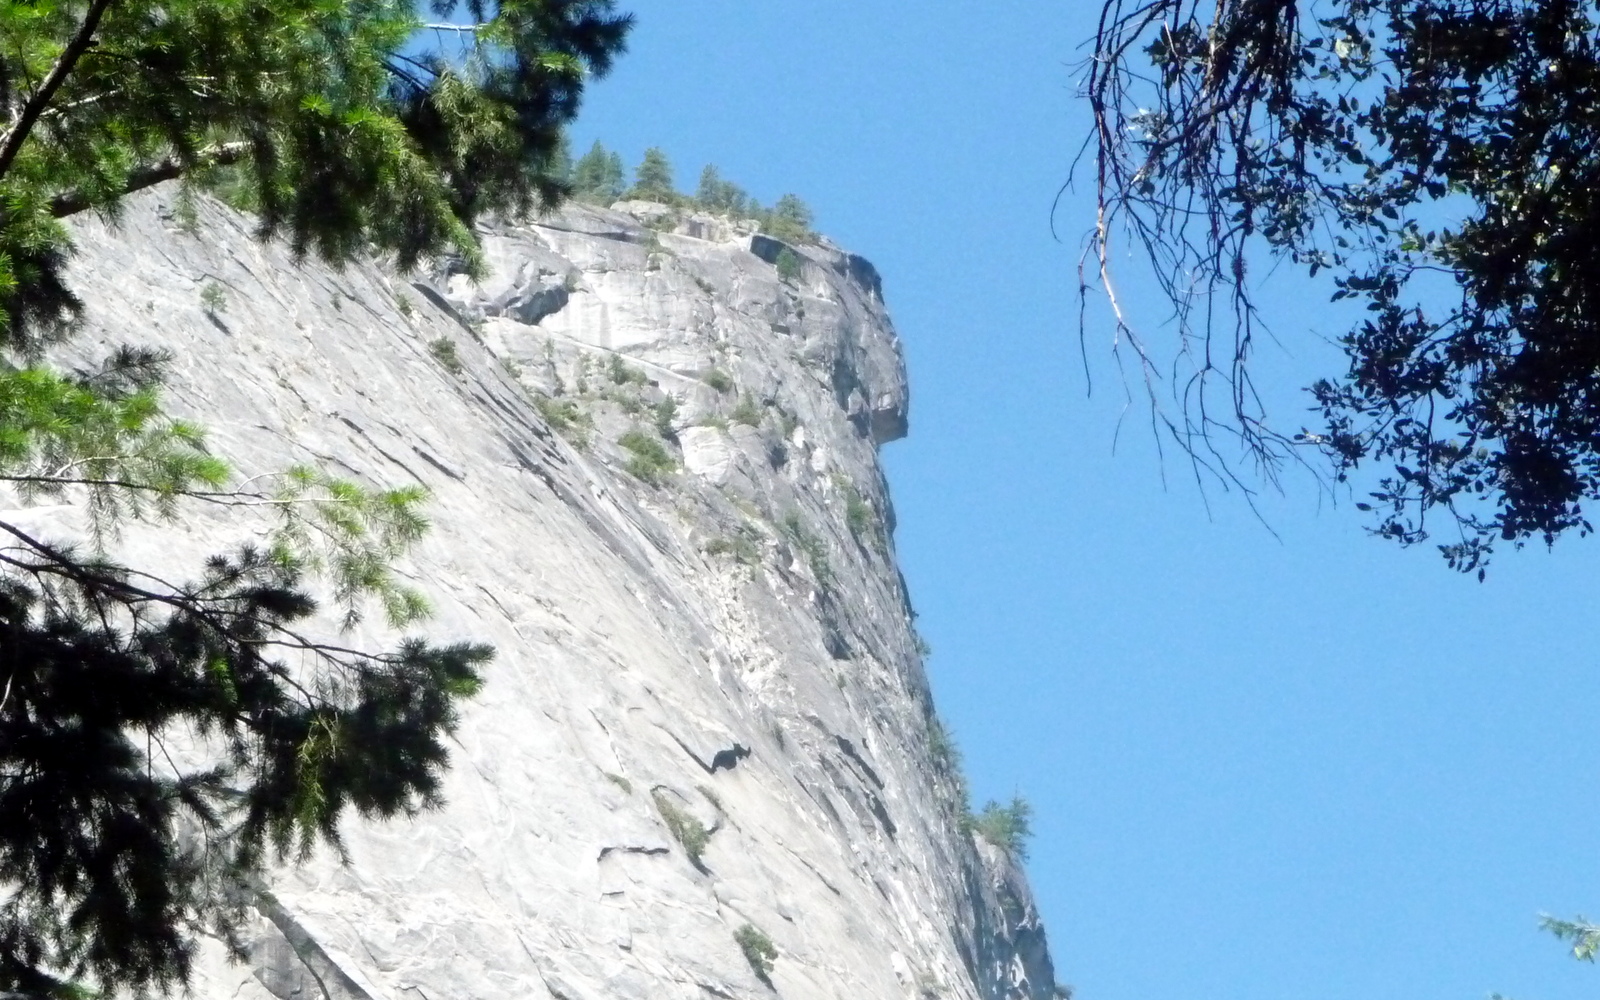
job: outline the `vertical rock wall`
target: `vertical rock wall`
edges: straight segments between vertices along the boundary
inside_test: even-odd
[[[217,447],[248,475],[311,461],[376,484],[420,483],[433,492],[434,529],[401,570],[434,601],[430,636],[490,641],[499,649],[483,692],[466,711],[441,810],[382,825],[348,821],[348,866],[325,854],[279,873],[259,903],[250,965],[231,965],[209,945],[195,995],[263,1000],[578,1000],[785,996],[1045,1000],[1055,993],[1048,950],[1023,877],[1002,853],[962,832],[959,783],[942,748],[893,547],[893,510],[876,452],[906,431],[907,392],[901,355],[872,265],[832,246],[786,247],[737,222],[638,203],[491,228],[484,237],[493,275],[480,286],[448,273],[404,280],[376,263],[331,270],[251,239],[249,220],[208,202],[186,228],[161,190],[140,198],[117,230],[85,224],[74,278],[85,291],[95,332],[82,344],[155,343],[178,357],[171,407],[203,416]],[[176,576],[260,528],[227,512],[202,512],[190,531],[131,531],[126,556],[170,567]],[[735,937],[748,926],[776,947],[769,983],[759,978]],[[70,531],[71,509],[28,511],[40,530]],[[393,638],[369,629],[354,640],[376,644]]]

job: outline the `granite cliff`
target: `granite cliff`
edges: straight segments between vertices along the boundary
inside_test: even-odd
[[[460,728],[443,809],[380,825],[347,821],[349,864],[325,853],[281,871],[257,901],[248,964],[229,963],[219,944],[206,944],[194,995],[245,1000],[562,1000],[787,997],[1047,1000],[1057,993],[1044,935],[1023,875],[1006,854],[963,830],[960,779],[940,735],[893,546],[893,513],[877,450],[907,431],[907,391],[901,354],[872,264],[829,244],[788,248],[738,221],[629,202],[604,210],[576,206],[536,222],[488,226],[483,238],[492,276],[477,285],[450,268],[403,278],[377,262],[333,270],[253,240],[249,218],[210,201],[180,212],[174,190],[140,195],[117,226],[81,224],[73,276],[89,306],[90,328],[75,350],[131,341],[170,349],[178,359],[168,404],[203,418],[218,449],[246,472],[312,461],[375,484],[421,483],[432,492],[433,530],[400,569],[433,600],[432,636],[490,641],[499,651]],[[252,530],[234,511],[204,511],[172,529],[132,529],[121,542],[130,559],[187,567]],[[71,532],[75,511],[60,506],[21,513],[42,531]],[[744,954],[763,935],[777,952],[766,983]]]

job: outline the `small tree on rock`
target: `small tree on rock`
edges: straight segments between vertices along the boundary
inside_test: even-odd
[[[812,230],[813,215],[808,205],[795,194],[784,194],[763,220],[762,231],[778,239],[793,243],[815,243],[816,235]]]
[[[1010,803],[1004,806],[993,800],[988,801],[978,814],[970,819],[970,827],[986,840],[1005,851],[1018,861],[1026,861],[1028,856],[1028,843],[1032,836],[1031,821],[1032,805],[1019,795],[1014,795]]]
[[[674,187],[673,172],[669,159],[659,147],[648,148],[635,172],[636,182],[629,194],[635,198],[671,203],[678,198]]]

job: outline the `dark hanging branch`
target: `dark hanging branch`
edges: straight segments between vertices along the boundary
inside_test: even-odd
[[[1600,301],[1600,196],[1600,64],[1592,6],[1567,0],[1332,0],[1314,6],[1292,0],[1113,0],[1104,4],[1087,76],[1098,212],[1081,272],[1082,288],[1100,287],[1112,305],[1118,351],[1131,351],[1162,425],[1197,462],[1233,483],[1238,457],[1249,456],[1267,476],[1318,449],[1335,481],[1362,485],[1375,532],[1408,545],[1428,539],[1439,525],[1451,530],[1439,547],[1454,567],[1481,571],[1495,545],[1590,531],[1582,505],[1600,494]],[[1285,264],[1350,306],[1351,326],[1340,340],[1348,367],[1307,387],[1320,421],[1309,427],[1274,424],[1256,388],[1253,354],[1265,321],[1255,298],[1257,273]],[[1173,339],[1153,337],[1119,296],[1111,263],[1118,240],[1139,250],[1172,310]],[[1284,316],[1274,324],[1284,336],[1302,335],[1303,316]]]

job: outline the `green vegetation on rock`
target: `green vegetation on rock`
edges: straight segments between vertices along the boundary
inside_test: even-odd
[[[216,282],[208,282],[201,288],[200,297],[203,309],[208,313],[213,315],[227,311],[227,297],[224,288]]]
[[[738,531],[731,538],[725,537],[713,538],[704,545],[704,552],[712,556],[729,555],[739,562],[751,566],[760,565],[760,552],[755,542],[743,531]]]
[[[626,778],[620,775],[609,772],[605,772],[605,776],[609,781],[626,794],[632,794],[633,788],[632,783]]]
[[[448,337],[442,336],[429,342],[428,347],[430,353],[451,375],[460,375],[464,370],[464,366],[460,359],[455,342]]]
[[[704,824],[674,803],[670,794],[660,788],[651,792],[654,804],[673,837],[682,847],[693,865],[698,868],[703,867],[702,857],[710,839],[710,834]]]
[[[784,247],[777,255],[775,266],[780,279],[785,282],[794,282],[802,276],[804,271],[802,258],[788,247]]]
[[[762,423],[764,412],[750,392],[742,393],[738,403],[728,416],[729,422],[754,427],[758,427]]]
[[[762,232],[789,243],[814,243],[818,237],[812,229],[813,215],[808,205],[795,194],[784,194],[773,208],[761,216]]]
[[[674,397],[667,395],[654,407],[654,425],[657,432],[663,439],[674,442],[677,438],[675,423],[677,418],[678,404]]]
[[[716,165],[704,166],[694,196],[689,196],[675,190],[671,163],[663,149],[651,147],[635,170],[635,184],[625,192],[621,157],[597,142],[572,170],[573,196],[578,199],[607,205],[623,196],[660,202],[682,209],[694,209],[757,222],[762,233],[793,244],[812,244],[820,239],[812,227],[814,217],[808,205],[796,194],[783,194],[772,207],[764,206],[738,185],[724,179]]]
[[[613,352],[609,357],[608,364],[608,371],[612,382],[617,386],[634,385],[644,385],[648,383],[648,378],[644,371],[636,367],[628,365],[622,355]]]
[[[635,428],[622,435],[617,443],[631,453],[625,467],[630,474],[651,485],[661,486],[676,469],[676,463],[661,440],[640,429]]]
[[[1015,795],[1009,804],[1002,805],[994,800],[988,801],[980,812],[970,817],[969,824],[971,829],[990,843],[1004,850],[1018,861],[1026,861],[1028,856],[1028,843],[1032,836],[1031,822],[1032,806],[1019,795]]]
[[[593,427],[592,418],[571,399],[560,399],[544,396],[533,396],[534,404],[549,425],[577,448],[587,448]]]
[[[781,526],[783,531],[791,540],[796,548],[803,556],[820,588],[826,589],[832,585],[833,577],[826,544],[823,540],[808,529],[798,511],[792,511],[785,518]]]
[[[702,170],[695,198],[696,205],[706,210],[740,218],[756,216],[762,211],[761,207],[739,186],[722,178],[719,169],[713,165],[708,165]]]
[[[752,924],[746,923],[735,931],[734,938],[746,960],[759,980],[770,987],[771,983],[770,976],[779,953],[770,938]]]

